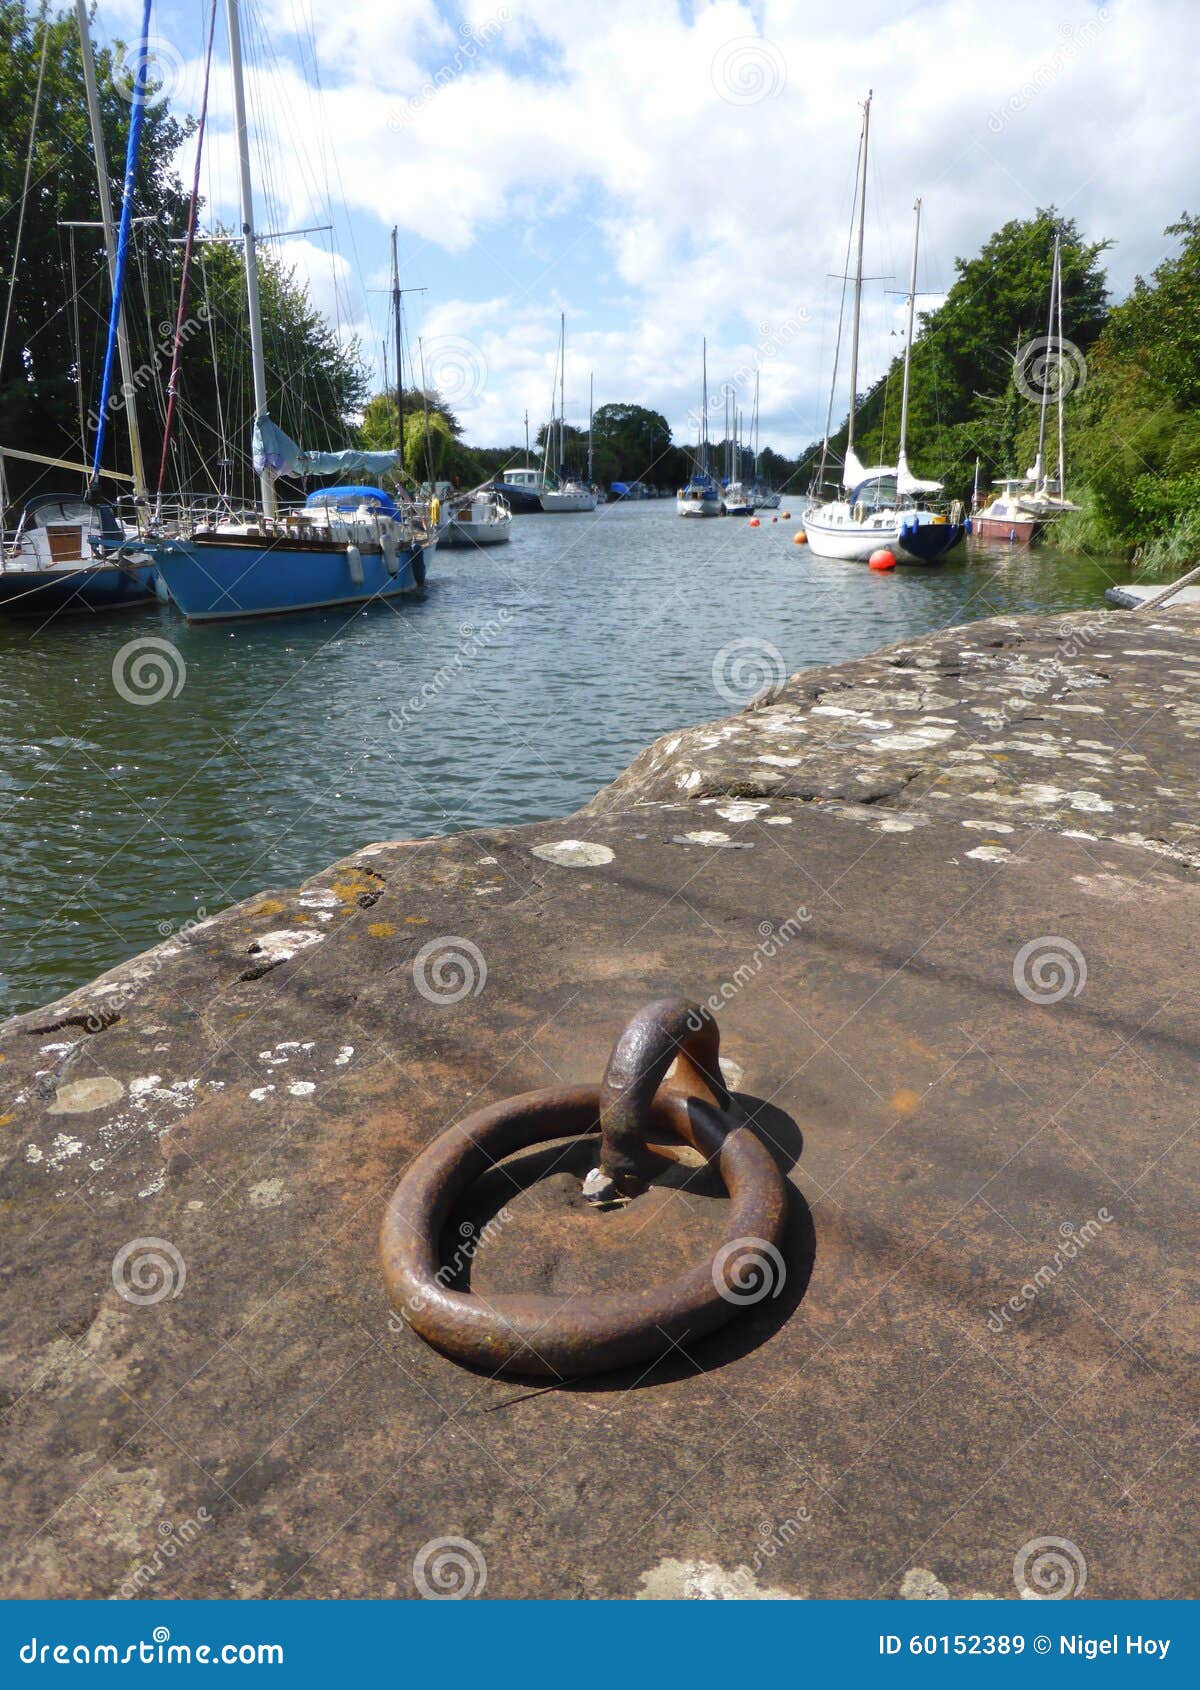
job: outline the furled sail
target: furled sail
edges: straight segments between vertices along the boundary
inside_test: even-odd
[[[349,449],[338,452],[307,452],[266,416],[255,420],[253,428],[253,462],[256,473],[300,477],[335,474],[369,473],[378,476],[395,471],[399,465],[399,454],[395,451],[368,451]]]

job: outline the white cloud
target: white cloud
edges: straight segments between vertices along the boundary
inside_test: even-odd
[[[921,287],[945,288],[956,255],[970,256],[1000,223],[1055,202],[1092,238],[1117,237],[1110,267],[1118,293],[1168,250],[1160,232],[1189,202],[1198,126],[1190,83],[1200,15],[1186,0],[1055,1],[931,0],[915,8],[869,0],[841,10],[811,3],[698,3],[687,18],[671,0],[616,0],[602,8],[580,0],[475,0],[461,11],[418,0],[387,8],[362,0],[311,0],[319,95],[293,0],[272,0],[252,39],[254,101],[271,167],[259,218],[290,228],[335,217],[337,242],[355,275],[343,279],[343,314],[383,319],[355,277],[377,267],[391,222],[455,260],[462,298],[431,300],[423,333],[473,343],[487,375],[462,412],[469,439],[518,439],[525,407],[539,420],[548,402],[559,294],[569,312],[568,404],[586,407],[586,371],[596,369],[597,401],[620,396],[656,406],[681,430],[697,396],[700,334],[708,332],[713,380],[754,359],[756,344],[805,317],[774,349],[763,371],[763,436],[795,449],[818,433],[824,413],[832,335],[852,184],[859,101],[875,87],[867,270],[899,278],[869,289],[864,338],[864,378],[877,374],[894,348],[899,303],[883,290],[904,285],[914,193],[926,201]],[[532,292],[514,284],[508,262],[532,234],[536,242],[588,240],[606,256],[607,270],[576,281],[570,252],[553,250]],[[232,213],[232,156],[227,78],[214,79],[212,193]],[[601,302],[615,293],[626,302],[618,316]]]

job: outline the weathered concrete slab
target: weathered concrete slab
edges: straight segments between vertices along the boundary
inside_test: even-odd
[[[770,706],[659,742],[579,817],[520,830],[366,847],[305,885],[252,899],[0,1032],[5,1497],[1,1587],[6,1595],[414,1595],[413,1558],[434,1538],[465,1537],[486,1560],[489,1596],[1014,1594],[1013,1558],[1036,1538],[1067,1539],[1087,1564],[1087,1596],[1195,1594],[1194,1426],[1198,863],[1200,618],[1177,612],[986,622],[793,681]],[[652,1371],[542,1392],[459,1369],[390,1318],[375,1257],[385,1199],[413,1151],[465,1112],[531,1087],[597,1079],[625,1015],[668,990],[716,1000],[730,1075],[795,1188],[785,1284],[724,1331]],[[578,1156],[532,1186],[495,1172],[446,1241],[477,1287],[570,1291],[665,1276],[710,1247],[719,1199],[704,1180],[672,1181],[616,1216],[581,1208]]]

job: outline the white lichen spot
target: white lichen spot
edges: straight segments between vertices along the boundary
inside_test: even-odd
[[[719,1057],[719,1064],[722,1075],[729,1087],[735,1089],[740,1088],[744,1076],[744,1068],[739,1062],[727,1057]]]
[[[947,1586],[939,1580],[933,1572],[922,1568],[914,1568],[906,1573],[902,1581],[899,1593],[900,1598],[905,1600],[942,1599],[949,1599],[950,1592]]]
[[[482,866],[493,866],[497,864],[498,860],[496,856],[492,855],[484,855],[477,859],[477,865]]]
[[[612,849],[602,844],[572,839],[568,839],[549,844],[532,847],[532,854],[540,859],[559,866],[571,868],[600,866],[612,862],[615,854]]]
[[[281,1178],[269,1178],[259,1182],[248,1190],[248,1200],[254,1208],[267,1208],[279,1206],[287,1200],[284,1182]]]
[[[716,1563],[695,1559],[682,1561],[668,1557],[639,1577],[640,1588],[635,1594],[636,1600],[798,1600],[803,1599],[781,1588],[761,1586],[747,1567],[732,1574]]]
[[[904,833],[913,831],[915,826],[913,822],[893,817],[884,817],[875,824],[877,831],[885,833]]]
[[[1011,824],[994,821],[973,819],[965,819],[960,823],[964,828],[992,833],[1005,834],[1010,834],[1015,831]]]
[[[30,1163],[34,1164],[39,1163],[43,1160],[43,1152],[36,1144],[30,1143],[27,1147],[25,1155],[25,1160]]]
[[[794,768],[800,766],[803,758],[784,756],[773,754],[762,754],[755,761],[776,768]]]
[[[989,845],[982,845],[972,849],[964,854],[969,858],[983,861],[998,862],[1005,862],[1011,860],[1011,852],[1005,847]]]
[[[738,801],[718,808],[715,813],[726,821],[733,823],[741,823],[753,820],[770,806],[766,801]]]
[[[316,1090],[315,1083],[310,1081],[295,1081],[288,1086],[289,1095],[298,1098],[311,1096]]]
[[[53,1141],[48,1154],[48,1161],[51,1168],[59,1169],[70,1159],[78,1155],[84,1149],[83,1140],[72,1138],[60,1132]]]
[[[123,1096],[125,1087],[111,1076],[80,1080],[56,1088],[54,1103],[47,1109],[50,1115],[86,1113],[108,1107]]]
[[[259,936],[248,949],[248,954],[272,967],[287,961],[303,950],[323,941],[323,935],[310,929],[284,929],[272,931]]]
[[[919,725],[909,729],[881,735],[872,743],[876,749],[903,751],[914,751],[927,749],[954,736],[957,729],[924,725]]]
[[[1111,812],[1114,807],[1112,803],[1093,792],[1085,790],[1078,790],[1070,794],[1070,803],[1072,809],[1090,813]]]
[[[269,1094],[275,1091],[275,1087],[272,1083],[264,1086],[252,1089],[249,1093],[250,1099],[257,1102],[265,1100]]]
[[[334,1060],[334,1066],[343,1066],[348,1065],[354,1054],[354,1046],[347,1045],[340,1048],[337,1055]]]
[[[765,825],[780,826],[792,825],[793,817],[781,815],[779,816],[767,816]]]
[[[707,847],[717,847],[727,845],[731,842],[728,834],[715,830],[697,830],[686,833],[680,837],[686,842]]]

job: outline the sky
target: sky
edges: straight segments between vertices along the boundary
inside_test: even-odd
[[[664,412],[680,440],[696,437],[702,337],[707,336],[710,389],[733,381],[748,424],[755,367],[760,368],[762,441],[792,455],[823,432],[851,209],[861,104],[872,89],[861,387],[878,377],[901,344],[916,194],[923,200],[918,306],[934,306],[952,280],[955,256],[970,257],[1001,223],[1054,203],[1090,238],[1115,242],[1107,260],[1114,299],[1175,248],[1162,230],[1193,204],[1200,124],[1192,84],[1200,41],[1200,7],[1190,0],[958,0],[691,4],[657,0],[242,0],[259,229],[316,231],[274,241],[342,336],[357,336],[377,382],[389,314],[390,229],[396,224],[404,287],[407,339],[474,444],[514,444],[548,414],[560,312],[567,318],[567,420],[586,425],[590,378],[597,403],[626,400]],[[207,0],[165,0],[154,6],[152,64],[176,105],[197,109]],[[239,222],[224,0],[220,0],[203,186],[209,222]],[[97,39],[137,36],[138,0],[98,0]],[[192,144],[178,162],[190,182]]]

